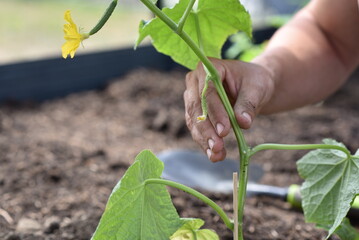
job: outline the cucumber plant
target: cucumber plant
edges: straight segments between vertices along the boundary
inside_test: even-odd
[[[323,143],[298,145],[265,143],[253,147],[249,146],[236,120],[232,107],[220,80],[219,74],[208,57],[220,58],[221,48],[228,37],[236,32],[241,31],[251,37],[252,32],[250,16],[238,0],[181,0],[172,8],[159,9],[156,5],[156,0],[140,0],[148,9],[154,13],[155,17],[149,21],[141,21],[139,28],[139,36],[136,42],[136,48],[146,36],[151,36],[154,47],[160,52],[171,56],[173,60],[190,69],[194,69],[200,61],[203,65],[207,74],[202,95],[202,105],[203,115],[198,117],[199,121],[205,119],[207,114],[207,106],[205,94],[209,81],[212,81],[229,117],[238,144],[240,167],[238,190],[238,239],[243,240],[243,222],[244,206],[248,176],[248,166],[251,157],[260,151],[272,149],[281,150],[313,150],[305,155],[297,164],[299,173],[305,180],[301,190],[302,198],[302,205],[306,220],[328,230],[328,239],[335,231],[342,239],[359,240],[359,235],[345,217],[359,192],[359,150],[353,155],[343,144],[331,139],[324,139]],[[144,150],[139,155],[113,190],[109,198],[106,208],[92,239],[127,239],[155,240],[163,239],[182,240],[187,239],[210,240],[220,239],[214,231],[200,228],[203,224],[202,219],[183,219],[179,217],[166,188],[168,186],[180,189],[196,197],[206,203],[216,211],[229,229],[234,230],[234,223],[220,207],[206,196],[193,189],[178,183],[162,179],[163,163],[152,153],[148,150]],[[97,32],[109,18],[116,6],[118,0],[114,0],[96,26],[88,33],[79,33],[67,10],[64,18],[70,23],[65,25],[65,37],[67,41],[63,47],[63,57],[73,56],[80,42]]]

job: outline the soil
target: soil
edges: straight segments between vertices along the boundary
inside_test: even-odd
[[[73,239],[89,239],[96,227],[112,189],[136,156],[143,149],[150,149],[156,153],[170,149],[200,149],[193,141],[185,125],[182,95],[184,90],[184,79],[185,73],[181,71],[161,72],[145,69],[138,69],[119,79],[112,80],[105,89],[76,93],[60,99],[51,100],[41,103],[8,103],[0,105],[0,239],[12,240]],[[343,88],[323,103],[289,112],[268,116],[259,116],[250,130],[244,132],[251,145],[267,142],[290,143],[319,143],[321,139],[329,137],[345,143],[353,153],[359,146],[359,111],[358,107],[359,91],[359,74],[355,75]],[[262,240],[275,239],[282,240],[301,239],[316,240],[323,239],[326,233],[305,222],[301,212],[290,207],[287,203],[268,197],[249,197],[246,204],[244,223],[245,236],[247,240]],[[284,187],[295,183],[299,185],[302,181],[296,170],[296,161],[306,152],[302,151],[266,151],[253,158],[253,162],[261,165],[266,172],[260,182],[266,184]],[[207,206],[183,192],[173,189],[169,189],[176,207],[182,217],[199,217],[206,221],[205,227],[212,228],[225,240],[232,239],[231,232],[227,230],[219,217]],[[212,199],[224,208],[227,213],[232,211],[232,196],[214,193],[206,193]],[[234,158],[238,157],[234,138],[231,134],[226,141],[229,157]]]

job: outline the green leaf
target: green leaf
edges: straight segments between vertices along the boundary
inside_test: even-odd
[[[184,31],[193,39],[195,43],[199,45],[199,38],[201,41],[203,50],[206,56],[210,57],[221,58],[221,49],[224,43],[229,36],[241,30],[251,37],[252,30],[251,25],[250,15],[241,4],[238,0],[199,0],[197,8],[191,11],[184,26]],[[158,18],[155,18],[148,22],[142,21],[140,25],[139,36],[136,42],[136,46],[141,43],[146,36],[151,36],[153,44],[158,51],[172,57],[172,59],[190,69],[196,68],[199,60],[187,44]],[[178,23],[182,16],[190,0],[182,0],[171,9],[166,8],[162,11],[169,16],[174,22]]]
[[[283,26],[290,21],[293,17],[293,15],[291,14],[282,14],[280,15],[276,15],[269,18],[268,21],[270,25],[271,26],[275,28],[279,28]]]
[[[133,239],[136,240],[168,240],[171,235],[181,226],[181,222],[176,210],[173,205],[170,197],[165,186],[156,184],[144,184],[146,179],[160,178],[164,167],[162,162],[156,158],[152,152],[145,150],[138,155],[134,163],[127,171],[123,177],[115,187],[110,197],[103,215],[92,239],[115,240]]]
[[[225,57],[230,59],[234,59],[238,57],[238,55],[241,61],[249,62],[259,55],[263,52],[267,44],[268,43],[264,42],[260,44],[254,44],[248,36],[242,32],[235,34],[230,37],[230,41],[232,44],[229,49],[225,52]]]
[[[342,240],[359,240],[359,233],[351,224],[348,218],[345,218],[341,224],[337,229],[335,232],[340,238]],[[328,230],[330,229],[330,226],[324,226],[318,225],[318,227]]]
[[[233,59],[237,58],[241,53],[253,47],[254,45],[251,40],[247,35],[242,32],[240,32],[233,35],[229,38],[230,43],[231,41],[231,46],[226,50],[225,55],[226,58]]]
[[[194,219],[190,218],[188,219],[182,219],[183,223],[182,227],[179,228],[170,238],[170,240],[219,240],[219,237],[213,230],[205,229],[198,230],[203,226],[204,222],[202,219]]]
[[[245,62],[249,62],[253,60],[254,58],[258,56],[262,53],[263,53],[264,49],[265,49],[266,43],[261,43],[263,44],[254,45],[253,47],[246,50],[240,55],[240,60]]]
[[[344,152],[337,150],[331,150],[322,149],[308,152],[297,164],[300,175],[306,180],[303,185],[301,191],[303,199],[302,204],[306,221],[316,223],[322,225],[330,225],[328,238],[338,228],[347,214],[355,197],[359,192],[359,162],[358,153],[354,156],[348,157]],[[322,141],[326,144],[337,145],[346,148],[343,144],[330,139],[326,139]]]

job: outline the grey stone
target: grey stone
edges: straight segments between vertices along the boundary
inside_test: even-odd
[[[21,218],[18,223],[16,227],[16,232],[21,233],[32,233],[41,230],[42,228],[41,224],[35,220],[28,218]]]

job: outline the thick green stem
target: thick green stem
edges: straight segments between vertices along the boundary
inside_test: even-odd
[[[220,78],[218,72],[214,66],[210,61],[204,54],[194,43],[190,37],[183,31],[179,36],[187,43],[196,54],[200,60],[207,69],[211,76],[211,79],[222,102],[228,115],[237,140],[240,158],[240,171],[239,188],[238,195],[239,193],[238,201],[239,211],[238,215],[239,221],[239,240],[243,240],[242,230],[243,220],[244,204],[246,196],[246,192],[248,175],[248,167],[249,157],[248,159],[249,148],[246,142],[243,134],[238,124],[231,104],[225,91]]]
[[[177,33],[178,34],[180,34],[182,31],[185,23],[194,5],[196,1],[197,0],[191,0],[185,11],[178,24]]]
[[[96,25],[89,33],[89,35],[92,35],[98,32],[104,25],[112,14],[117,4],[117,0],[113,0],[107,9],[102,17]]]
[[[243,222],[243,218],[244,204],[246,196],[247,181],[248,177],[248,172],[249,154],[250,150],[246,142],[243,134],[237,122],[234,111],[229,100],[224,88],[220,77],[217,70],[212,63],[198,46],[185,31],[178,32],[178,34],[186,43],[198,57],[209,73],[210,77],[213,82],[219,96],[229,117],[235,136],[237,140],[240,157],[240,164],[239,195],[238,201],[239,203],[239,240],[243,240],[243,232],[242,228]],[[149,0],[141,0],[150,10],[175,32],[177,32],[178,25]]]
[[[239,177],[238,196],[238,220],[239,228],[238,226],[239,240],[245,239],[243,237],[243,226],[244,208],[247,190],[248,178],[248,172],[249,158],[246,153],[246,155],[240,157],[240,173]]]
[[[165,185],[179,189],[188,193],[199,199],[208,205],[219,214],[219,215],[225,224],[229,229],[233,230],[233,224],[221,207],[217,205],[217,204],[207,197],[201,193],[191,188],[181,184],[172,181],[161,179],[147,179],[144,184],[160,184]]]
[[[251,150],[250,155],[251,156],[252,156],[258,152],[264,150],[302,150],[321,149],[333,149],[338,150],[343,152],[349,157],[351,157],[351,153],[345,148],[337,145],[323,144],[274,144],[270,143],[268,144],[262,144],[258,145]]]

